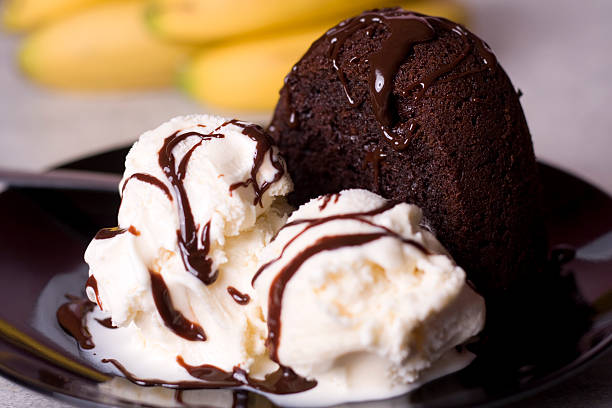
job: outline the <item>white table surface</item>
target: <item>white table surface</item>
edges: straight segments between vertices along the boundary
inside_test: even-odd
[[[489,43],[517,87],[523,91],[522,102],[532,134],[536,153],[543,160],[574,173],[612,194],[612,109],[612,0],[574,1],[562,0],[464,0],[473,18],[469,27]],[[94,95],[66,94],[39,88],[21,78],[13,62],[19,39],[0,33],[0,166],[28,169],[40,169],[106,149],[131,143],[140,133],[157,125],[174,115],[208,111],[173,91]],[[547,391],[516,404],[522,407],[612,407],[612,351],[578,375]],[[64,407],[68,405],[50,399],[0,378],[0,407]],[[265,115],[246,115],[235,112],[228,116],[265,120]]]

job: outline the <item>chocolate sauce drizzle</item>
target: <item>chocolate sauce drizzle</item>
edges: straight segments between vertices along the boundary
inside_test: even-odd
[[[290,368],[281,365],[277,370],[267,375],[261,380],[250,377],[246,371],[237,366],[234,367],[231,373],[223,370],[215,366],[206,364],[204,365],[193,366],[186,363],[181,356],[177,356],[177,360],[178,364],[185,368],[190,375],[203,381],[203,387],[228,387],[246,385],[258,390],[278,394],[290,394],[305,391],[315,387],[318,383],[314,380],[309,380],[302,377],[297,374]]]
[[[111,364],[117,368],[127,379],[136,384],[142,386],[163,386],[168,388],[183,389],[188,389],[207,388],[202,386],[200,382],[195,381],[191,381],[170,382],[159,379],[152,378],[146,379],[140,378],[136,376],[128,370],[116,359],[105,359],[107,358],[101,360],[102,363]]]
[[[144,173],[134,173],[126,179],[122,187],[121,192],[122,196],[125,189],[129,181],[133,179],[136,179],[154,186],[160,189],[166,196],[170,201],[173,201],[173,198],[168,187],[162,181],[151,175]]]
[[[128,232],[136,236],[140,235],[140,233],[133,225],[128,228],[114,227],[108,228],[104,228],[98,231],[94,238],[94,239],[98,240],[109,239],[121,234]]]
[[[175,308],[170,295],[169,290],[161,274],[151,271],[150,270],[151,285],[154,301],[159,314],[167,327],[179,336],[191,341],[206,341],[206,336],[202,327],[196,323],[190,321],[179,311]]]
[[[210,240],[209,233],[210,221],[203,227],[201,241],[198,237],[198,226],[195,222],[188,197],[183,183],[186,173],[187,164],[193,152],[202,142],[216,138],[223,138],[224,134],[203,134],[196,132],[186,132],[181,134],[177,131],[163,141],[164,143],[158,154],[158,162],[174,191],[179,212],[179,223],[180,227],[177,233],[179,251],[186,269],[205,284],[210,285],[217,279],[218,271],[212,269],[212,260],[207,257],[210,247]],[[187,152],[177,166],[175,158],[172,152],[176,145],[190,137],[197,137],[201,140]]]
[[[395,112],[391,103],[391,97],[394,78],[406,57],[411,53],[415,45],[433,40],[437,37],[436,25],[441,26],[459,35],[464,41],[464,49],[450,62],[445,64],[411,84],[408,89],[422,88],[415,95],[416,102],[436,80],[455,69],[469,54],[473,46],[477,49],[485,66],[480,69],[470,70],[445,79],[445,82],[480,72],[488,68],[493,69],[497,66],[496,58],[485,43],[461,26],[443,18],[426,16],[416,13],[403,12],[397,8],[398,14],[393,15],[378,11],[367,12],[341,23],[327,32],[318,42],[325,41],[330,44],[328,55],[341,83],[350,105],[357,105],[350,94],[346,77],[338,62],[339,53],[347,40],[358,31],[382,23],[390,34],[382,41],[380,49],[369,54],[365,58],[369,63],[369,92],[374,114],[379,124],[384,137],[395,150],[404,150],[408,144],[406,138],[395,134],[392,129]]]
[[[99,297],[98,286],[97,281],[94,275],[90,275],[86,282],[86,288],[89,287],[94,291],[96,299],[96,302],[100,308],[101,309],[102,309],[102,305],[100,300]]]
[[[256,146],[250,178],[244,181],[235,183],[230,186],[230,192],[240,187],[247,187],[251,185],[255,194],[253,205],[262,205],[262,196],[270,186],[281,178],[284,173],[284,167],[273,151],[271,139],[260,126],[246,123],[234,119],[224,123],[208,134],[203,134],[198,132],[174,133],[166,139],[158,155],[159,164],[173,188],[179,210],[180,228],[177,232],[179,249],[184,265],[188,271],[199,278],[204,284],[209,285],[216,281],[219,272],[212,269],[212,260],[207,257],[210,249],[210,221],[202,228],[201,239],[198,239],[198,227],[195,223],[191,208],[190,202],[183,184],[189,161],[194,151],[205,141],[215,138],[224,138],[224,134],[216,133],[219,129],[231,124],[243,128],[242,133],[255,142]],[[201,138],[183,157],[177,166],[176,161],[172,152],[176,145],[190,137],[195,137]],[[257,180],[257,174],[262,165],[267,153],[276,172],[271,181],[266,181],[260,185]]]
[[[242,133],[248,137],[256,143],[255,153],[249,179],[244,181],[235,183],[230,186],[230,192],[240,187],[247,187],[251,185],[255,194],[253,205],[259,205],[263,207],[262,199],[265,192],[271,185],[279,180],[283,175],[285,170],[281,162],[275,154],[272,148],[273,142],[269,135],[260,126],[243,122],[234,119],[223,124],[230,124],[243,128]],[[272,165],[276,171],[275,175],[271,181],[265,181],[260,185],[257,180],[257,174],[263,163],[266,154],[268,154]]]
[[[337,203],[341,193],[334,193],[332,194],[328,194],[320,198],[322,202],[319,206],[319,210],[322,211],[326,208],[330,201],[333,200],[334,203]]]
[[[95,236],[94,239],[98,240],[109,239],[121,234],[125,233],[127,230],[119,227],[112,227],[110,228],[104,228],[98,231]]]
[[[448,82],[489,69],[494,69],[497,63],[496,58],[487,45],[481,40],[473,36],[474,44],[469,41],[469,34],[465,28],[442,18],[434,18],[439,24],[460,36],[464,43],[462,51],[450,62],[440,67],[420,80],[414,82],[408,86],[408,91],[420,87],[421,89],[414,97],[415,101],[421,98],[427,89],[437,80],[443,75],[449,73],[457,67],[470,53],[474,45],[481,55],[484,66],[480,68],[466,71],[444,79],[439,82]]]
[[[282,367],[265,376],[264,380],[253,379],[243,370],[238,367],[234,367],[232,372],[227,372],[213,365],[203,365],[193,366],[186,363],[181,356],[177,356],[176,361],[193,377],[200,381],[189,381],[169,382],[159,379],[148,379],[138,378],[128,370],[118,361],[114,359],[103,359],[102,363],[109,363],[116,367],[127,379],[138,385],[145,386],[162,386],[170,388],[191,389],[221,388],[234,387],[246,385],[265,392],[280,394],[287,394],[305,391],[316,386],[316,381],[304,379],[288,368]]]
[[[95,320],[101,325],[109,329],[117,329],[118,327],[113,325],[112,322],[112,318],[108,317],[109,318],[100,319],[96,318]]]
[[[232,286],[227,286],[227,290],[230,295],[235,302],[241,305],[245,305],[249,303],[250,301],[250,297],[247,293],[242,293]]]
[[[61,305],[56,313],[56,317],[61,327],[70,335],[74,338],[82,349],[91,349],[95,347],[92,337],[87,328],[85,321],[87,313],[91,312],[96,305],[87,299],[82,298],[70,295],[66,295],[68,302]]]
[[[364,170],[368,164],[371,164],[373,170],[374,176],[374,187],[376,192],[378,193],[380,189],[380,183],[379,179],[380,169],[380,165],[384,160],[387,155],[382,149],[380,145],[372,151],[367,152],[364,159],[363,164]]]

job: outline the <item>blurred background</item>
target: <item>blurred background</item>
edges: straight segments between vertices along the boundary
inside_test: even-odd
[[[516,87],[523,92],[522,100],[538,156],[543,160],[574,172],[612,193],[611,139],[612,117],[607,106],[612,97],[612,79],[608,76],[612,65],[612,1],[594,0],[579,3],[567,0],[452,0],[411,0],[398,1],[364,0],[228,0],[0,0],[0,166],[39,169],[95,152],[131,143],[139,134],[178,114],[209,112],[267,123],[285,74],[316,38],[338,21],[368,8],[396,5],[457,20],[485,39],[491,46]]]
[[[580,2],[565,0],[407,0],[403,1],[355,0],[0,0],[0,167],[40,170],[74,159],[132,143],[142,133],[177,115],[202,112],[241,118],[267,124],[286,73],[318,36],[341,20],[368,8],[395,5],[449,18],[465,24],[491,46],[516,87],[523,93],[522,101],[539,159],[572,172],[612,194],[612,115],[609,104],[612,99],[612,0]],[[609,406],[612,400],[612,352],[575,379],[519,405],[525,407],[554,406],[558,407]],[[0,378],[0,406],[65,406],[39,397]]]

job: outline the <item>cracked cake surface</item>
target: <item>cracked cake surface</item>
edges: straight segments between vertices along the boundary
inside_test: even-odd
[[[429,17],[399,9],[386,9],[365,12],[334,27],[317,40],[287,76],[269,130],[287,162],[289,172],[296,186],[291,199],[296,205],[316,196],[349,188],[365,188],[394,200],[410,202],[422,207],[429,226],[478,288],[485,293],[506,288],[514,281],[538,269],[546,254],[546,238],[540,206],[540,183],[529,130],[515,88],[487,45],[464,27],[442,18]]]

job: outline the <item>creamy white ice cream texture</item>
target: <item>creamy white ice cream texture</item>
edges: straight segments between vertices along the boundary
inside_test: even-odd
[[[266,354],[262,339],[256,337],[266,334],[260,318],[252,319],[248,316],[257,311],[253,303],[244,306],[235,302],[226,289],[230,286],[245,294],[250,292],[250,279],[246,272],[257,268],[258,254],[285,220],[287,207],[283,198],[293,187],[286,173],[266,190],[259,205],[254,205],[255,195],[252,186],[237,188],[230,192],[230,185],[249,179],[257,147],[257,143],[243,133],[243,127],[227,123],[224,118],[202,115],[175,118],[142,135],[127,155],[125,174],[121,183],[122,201],[118,217],[119,226],[126,229],[133,226],[139,235],[126,232],[107,239],[94,239],[84,255],[97,282],[100,302],[103,310],[111,315],[113,324],[120,327],[132,326],[138,335],[132,340],[150,352],[183,356],[186,361],[205,361],[229,372],[237,365],[248,369],[258,354]],[[196,144],[202,143],[191,152],[183,182],[200,239],[209,222],[210,246],[209,255],[219,278],[210,286],[187,271],[178,247],[177,232],[180,228],[181,218],[177,195],[159,163],[159,152],[167,138],[176,133],[180,134],[195,132],[202,135],[220,134],[225,137],[203,140],[199,135],[189,136],[171,151],[177,165]],[[207,337],[206,341],[189,341],[177,335],[165,325],[159,314],[153,297],[150,272],[159,273],[168,287],[172,303],[187,319],[201,326]],[[272,164],[272,155],[266,154],[257,176],[259,184],[273,180],[277,171]],[[171,194],[169,198],[164,189],[131,176],[135,174],[145,174],[159,180]],[[88,288],[88,297],[95,302],[95,294]],[[143,375],[136,367],[135,374]],[[273,158],[279,160],[274,149]]]
[[[366,190],[346,190],[336,195],[314,199],[292,213],[284,199],[293,186],[286,172],[278,179],[278,163],[284,164],[274,148],[264,156],[256,178],[260,186],[272,181],[259,202],[252,184],[231,189],[232,185],[250,179],[258,144],[244,132],[245,123],[234,125],[219,117],[196,115],[176,118],[141,136],[127,156],[118,226],[129,231],[104,239],[93,240],[84,256],[96,281],[101,307],[119,329],[107,330],[89,320],[99,355],[121,360],[129,371],[141,378],[163,378],[166,382],[194,380],[175,360],[179,355],[190,365],[210,364],[228,372],[238,366],[257,379],[279,367],[273,360],[318,383],[315,388],[292,396],[272,397],[278,403],[292,405],[321,405],[350,401],[385,398],[406,392],[423,382],[467,365],[471,356],[455,352],[455,347],[480,332],[484,323],[484,300],[467,285],[464,271],[456,265],[433,235],[420,226],[421,209],[405,203],[394,205]],[[190,155],[183,182],[201,241],[208,230],[210,245],[207,255],[218,274],[214,283],[206,284],[187,269],[180,250],[181,213],[175,189],[159,161],[159,153],[168,137],[191,133],[224,135],[219,138],[186,137],[171,150],[177,166],[183,158]],[[174,333],[162,318],[151,287],[152,273],[162,276],[174,309],[204,330],[207,340],[188,340]],[[247,305],[238,304],[228,291],[229,286],[250,297]],[[137,177],[133,174],[147,174],[161,181],[167,190]],[[88,298],[96,302],[95,292],[88,287]],[[122,348],[116,348],[114,339],[121,339]],[[340,245],[347,236],[352,245]],[[275,312],[281,324],[272,324]],[[333,241],[336,247],[325,247]]]
[[[393,395],[420,379],[421,374],[444,355],[479,332],[483,327],[485,316],[484,300],[466,284],[465,272],[455,264],[433,235],[421,227],[422,213],[418,207],[404,203],[393,206],[376,194],[363,190],[347,190],[334,197],[323,197],[310,201],[292,214],[273,242],[265,248],[260,263],[273,261],[255,280],[255,287],[265,315],[270,317],[270,308],[281,306],[278,345],[278,362],[293,368],[299,375],[316,378],[321,383],[333,384],[336,393],[342,393],[352,399],[372,399],[379,395]],[[286,284],[281,302],[270,301],[270,294],[282,275],[295,266],[297,259],[299,267]],[[317,251],[311,248],[325,248],[335,242],[350,242],[352,237],[363,237],[370,240],[362,244]]]

